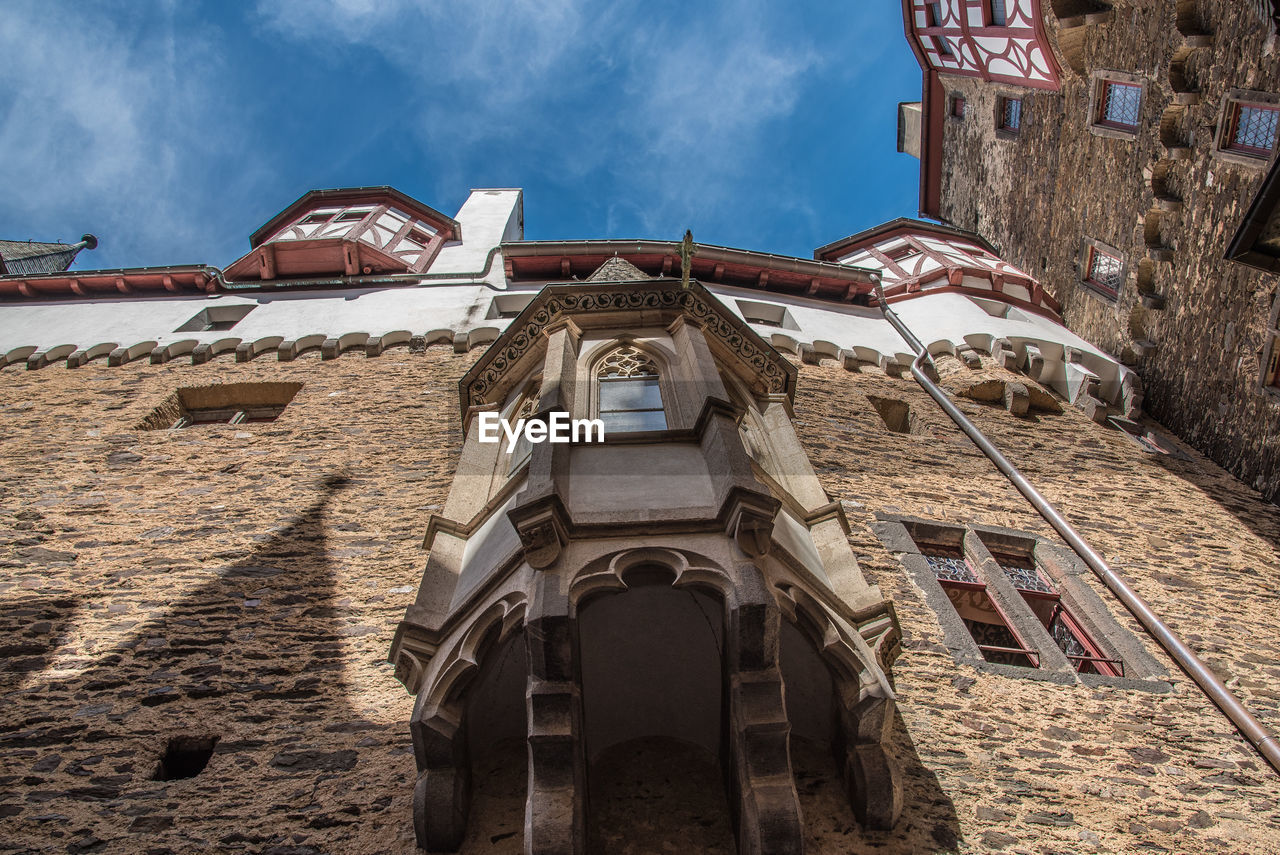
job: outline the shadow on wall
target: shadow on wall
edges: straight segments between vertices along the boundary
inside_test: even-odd
[[[937,778],[920,760],[913,742],[900,717],[895,712],[892,739],[892,749],[902,774],[904,785],[902,814],[892,831],[880,832],[860,828],[853,815],[828,747],[808,740],[793,738],[791,744],[792,761],[806,827],[806,852],[835,853],[873,851],[890,855],[914,855],[954,852],[960,843],[960,824],[952,801],[943,790]]]
[[[350,708],[342,675],[345,637],[335,602],[335,574],[326,555],[325,516],[348,480],[340,474],[322,478],[314,501],[244,557],[220,568],[215,576],[172,602],[166,602],[163,577],[193,573],[190,563],[155,556],[150,586],[112,592],[140,568],[118,565],[104,570],[103,593],[87,599],[11,600],[3,608],[3,643],[12,653],[5,665],[5,709],[0,715],[0,756],[8,756],[6,773],[27,772],[22,786],[46,795],[5,806],[10,829],[37,839],[63,835],[34,815],[98,816],[78,833],[140,850],[173,826],[176,812],[184,832],[218,836],[234,829],[239,843],[279,843],[295,831],[358,823],[388,806],[390,798],[341,814],[344,804],[359,797],[342,793],[321,808],[313,802],[320,782],[356,767],[357,754],[347,733],[379,729]],[[75,617],[80,633],[92,639],[94,621],[106,624],[112,604],[152,610],[121,642],[90,654],[95,662],[80,672],[35,674],[59,656],[67,669],[87,654],[67,646]],[[272,803],[272,811],[236,811],[245,786]],[[280,816],[306,809],[309,822],[280,823]],[[129,799],[128,811],[101,808],[119,798]],[[378,743],[404,742],[399,728]],[[203,749],[203,759],[184,756]]]

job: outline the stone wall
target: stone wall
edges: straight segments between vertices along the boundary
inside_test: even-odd
[[[803,365],[796,406],[797,427],[828,493],[844,504],[852,526],[851,540],[867,577],[894,600],[904,633],[904,651],[893,667],[901,717],[897,743],[909,782],[904,815],[895,833],[876,839],[892,852],[934,851],[958,837],[974,851],[1071,852],[1280,852],[1280,779],[1190,681],[1142,633],[1135,620],[1092,578],[1087,579],[1114,615],[1167,668],[1174,691],[1072,685],[997,675],[957,663],[944,642],[939,617],[903,569],[900,556],[871,531],[884,514],[908,515],[956,525],[977,524],[1018,529],[1066,546],[912,380],[886,377],[866,365],[855,375],[825,361],[820,367]],[[1268,571],[1277,565],[1280,523],[1273,506],[1188,447],[1185,460],[1146,452],[1119,430],[1099,427],[1074,408],[1017,418],[998,405],[958,399],[960,405],[1135,588],[1272,729],[1280,728],[1280,634],[1273,619],[1280,605],[1280,589]],[[971,371],[951,357],[939,361],[943,382],[958,389],[982,380],[1028,381],[994,368],[985,356],[982,371]],[[901,401],[910,408],[911,432],[890,432],[867,397]]]
[[[0,471],[2,703],[0,738],[0,850],[112,852],[414,852],[410,807],[415,770],[407,729],[413,703],[385,661],[392,632],[416,590],[425,557],[421,544],[428,514],[442,505],[459,445],[456,381],[472,359],[437,347],[421,354],[396,349],[375,360],[354,354],[322,364],[316,352],[295,362],[181,364],[4,370],[0,383],[5,459]],[[246,381],[298,381],[304,386],[276,422],[147,431],[134,427],[179,386]],[[197,777],[160,782],[152,777],[171,737],[218,737],[212,759]]]
[[[1061,93],[1021,90],[966,78],[944,78],[945,91],[966,96],[967,116],[944,121],[942,215],[947,222],[978,231],[994,242],[1008,260],[1038,277],[1063,305],[1068,326],[1088,340],[1136,366],[1144,381],[1147,409],[1164,424],[1271,499],[1280,491],[1280,397],[1260,387],[1260,364],[1277,279],[1222,258],[1265,174],[1266,160],[1247,165],[1213,153],[1224,93],[1233,88],[1280,93],[1280,62],[1261,19],[1250,4],[1214,0],[1126,0],[1104,14],[1058,20],[1042,2],[1065,69]],[[1090,96],[1099,70],[1132,74],[1145,84],[1139,130],[1133,138],[1091,134]],[[1126,261],[1126,277],[1118,300],[1112,301],[1082,284],[1085,241],[1090,238],[1119,250]],[[996,101],[1002,94],[1023,98],[1023,128],[1016,138],[995,133]]]
[[[472,358],[434,349],[323,361],[140,365],[0,371],[5,463],[1,468],[0,642],[5,652],[0,718],[0,848],[11,851],[344,853],[413,852],[410,700],[384,661],[392,634],[421,575],[426,517],[442,503],[459,443],[456,382]],[[874,530],[878,513],[998,525],[1052,538],[1046,527],[909,380],[825,363],[801,366],[796,415],[800,433],[828,493],[845,504],[862,568],[896,603],[906,642],[894,670],[900,705],[895,747],[907,773],[906,812],[894,833],[859,832],[829,767],[795,746],[798,783],[813,852],[949,850],[1280,852],[1280,782],[1187,680],[1172,673],[1173,692],[1015,679],[957,663],[944,644],[937,615]],[[1280,592],[1258,569],[1276,566],[1280,527],[1271,505],[1192,451],[1187,461],[1155,456],[1072,409],[1019,419],[999,406],[961,402],[1272,728],[1280,725],[1280,634],[1273,625]],[[302,382],[302,389],[275,423],[143,431],[135,427],[179,386],[242,381]],[[516,744],[506,765],[477,771],[482,791],[465,851],[517,852],[521,847],[523,750]],[[206,770],[188,780],[152,780],[169,740],[179,736],[219,737]],[[888,432],[867,395],[906,403],[911,433]],[[1015,379],[990,365],[974,372],[949,357],[940,366],[946,383]],[[663,823],[635,808],[658,844],[665,840]],[[1137,636],[1136,624],[1112,603],[1111,612]]]

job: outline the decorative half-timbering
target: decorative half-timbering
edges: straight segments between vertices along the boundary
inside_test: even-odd
[[[1058,90],[1060,71],[1044,29],[1039,0],[903,0],[904,20],[908,37],[923,69],[1042,89]]]

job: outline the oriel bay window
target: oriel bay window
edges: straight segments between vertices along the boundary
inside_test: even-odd
[[[603,421],[606,433],[665,430],[667,425],[658,369],[653,359],[641,350],[631,345],[625,345],[614,350],[602,360],[596,372],[598,384],[598,416]]]

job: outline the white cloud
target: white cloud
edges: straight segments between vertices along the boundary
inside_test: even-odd
[[[213,188],[229,191],[226,177],[207,177],[209,163],[228,154],[235,137],[220,130],[219,94],[213,80],[218,66],[211,34],[184,33],[180,45],[166,14],[156,15],[156,9],[128,8],[109,18],[103,12],[78,4],[8,3],[0,22],[0,92],[9,92],[5,120],[0,127],[0,168],[5,173],[4,238],[75,239],[83,229],[100,235],[103,247],[85,258],[89,267],[192,260],[191,244],[200,242]]]

